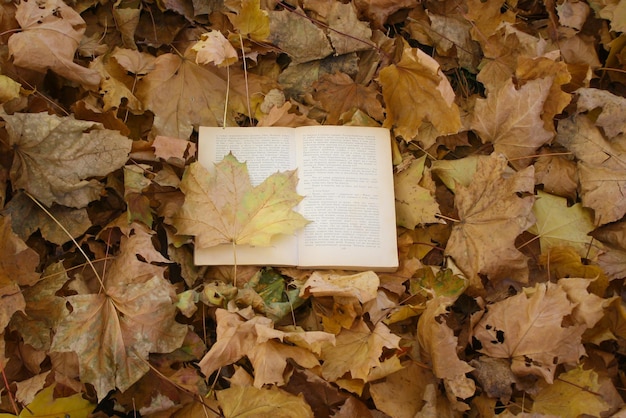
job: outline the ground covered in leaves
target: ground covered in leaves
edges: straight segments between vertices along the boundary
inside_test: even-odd
[[[0,416],[64,416],[223,417],[278,416],[302,417],[607,416],[624,414],[626,335],[626,121],[626,2],[614,0],[430,0],[274,1],[118,0],[23,0],[3,2],[0,11],[0,100],[2,104],[0,142]],[[194,266],[192,237],[178,234],[173,221],[186,200],[181,180],[196,157],[197,126],[297,126],[320,124],[389,127],[393,136],[400,269],[384,274],[239,267],[235,282],[232,269]]]

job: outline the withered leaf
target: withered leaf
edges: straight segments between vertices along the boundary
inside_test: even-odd
[[[136,229],[135,234],[122,242],[119,255],[108,266],[103,281],[102,291],[98,293],[83,293],[67,297],[73,310],[58,325],[50,350],[63,352],[72,351],[78,354],[81,381],[92,384],[95,388],[99,399],[103,399],[109,391],[118,388],[122,391],[126,390],[149,370],[147,359],[149,353],[167,353],[180,347],[187,332],[187,327],[175,321],[174,290],[172,284],[163,277],[164,268],[148,263],[152,261],[167,262],[150,243],[150,234]],[[148,262],[139,261],[139,255]]]
[[[66,206],[80,208],[99,198],[104,186],[92,177],[105,176],[120,167],[127,161],[132,141],[115,131],[104,129],[99,123],[77,120],[72,116],[62,117],[41,113],[33,114],[17,113],[13,115],[1,115],[6,122],[10,143],[15,152],[10,174],[14,190],[24,189],[47,206],[57,203]]]
[[[86,25],[80,14],[61,0],[24,0],[18,5],[15,17],[22,28],[22,32],[13,34],[8,41],[9,52],[14,57],[14,64],[40,72],[45,72],[50,69],[66,78],[88,86],[97,86],[100,81],[100,75],[94,70],[83,67],[73,61],[76,50],[85,31]]]
[[[19,286],[32,285],[36,283],[40,276],[35,270],[39,262],[39,257],[37,253],[26,245],[11,229],[11,221],[10,216],[1,216],[0,221],[0,297],[2,301],[0,305],[0,330],[4,330],[14,313],[18,311],[23,311],[25,307],[25,300]]]
[[[515,167],[526,167],[530,161],[527,157],[532,156],[538,148],[553,137],[553,133],[545,129],[541,117],[544,105],[552,84],[552,78],[545,78],[530,81],[520,88],[516,89],[511,79],[497,90],[488,94],[486,99],[479,99],[475,105],[474,118],[471,124],[471,128],[478,133],[483,143],[489,142],[493,143],[495,152],[505,154]]]
[[[413,140],[418,134],[420,128],[424,122],[430,122],[440,135],[456,133],[461,127],[460,112],[454,101],[455,95],[448,81],[435,60],[419,49],[412,48],[406,43],[401,60],[397,65],[391,65],[381,70],[379,77],[386,106],[387,115],[383,126],[390,128],[395,127],[396,134],[403,137],[407,141]]]
[[[534,191],[534,179],[532,166],[505,178],[503,176],[507,163],[503,155],[492,154],[488,160],[479,160],[473,182],[467,187],[456,185],[455,203],[461,221],[454,224],[446,248],[446,254],[451,256],[470,281],[470,286],[475,290],[483,288],[478,274],[485,274],[493,283],[508,277],[525,283],[529,275],[526,257],[515,248],[514,242],[518,235],[535,223],[531,211],[535,196],[528,194]]]

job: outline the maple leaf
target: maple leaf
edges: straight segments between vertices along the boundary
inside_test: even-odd
[[[541,390],[534,398],[532,409],[532,413],[545,414],[550,414],[558,416],[579,416],[583,415],[596,416],[603,416],[602,412],[606,411],[611,407],[603,398],[601,394],[602,393],[598,379],[598,374],[592,370],[584,370],[581,364],[579,366],[565,373],[560,374],[557,381]]]
[[[217,330],[217,340],[199,363],[200,368],[205,376],[209,376],[216,370],[226,365],[234,363],[246,355],[254,367],[254,386],[259,388],[266,384],[284,384],[284,370],[287,365],[287,359],[290,358],[303,367],[310,368],[319,364],[316,356],[311,352],[311,348],[318,346],[324,342],[334,342],[334,335],[320,332],[310,332],[306,333],[296,332],[285,332],[273,329],[273,322],[268,318],[261,316],[255,316],[246,321],[241,315],[218,308],[216,312]],[[292,346],[281,343],[282,339],[293,339],[297,346]]]
[[[20,286],[26,286],[35,284],[40,276],[35,270],[39,263],[39,257],[37,253],[26,245],[18,236],[14,234],[11,228],[11,221],[10,216],[2,216],[0,219],[0,243],[2,256],[0,258],[0,297],[2,301],[0,305],[0,330],[4,330],[14,313],[18,311],[24,311],[25,305],[25,300],[20,288]]]
[[[395,201],[397,224],[408,229],[414,229],[418,224],[437,223],[442,223],[435,215],[441,212],[434,196],[434,190],[426,188],[424,183],[432,183],[429,170],[425,170],[424,166],[426,159],[425,155],[411,163],[410,167],[394,176],[394,181]]]
[[[444,253],[452,258],[469,279],[470,287],[475,290],[483,288],[478,274],[485,274],[493,283],[508,277],[520,282],[527,282],[528,272],[526,257],[515,248],[514,242],[518,235],[535,223],[531,211],[534,200],[534,195],[518,196],[518,193],[532,193],[534,189],[533,167],[531,166],[506,178],[502,177],[507,166],[505,157],[494,153],[487,161],[479,160],[473,181],[468,187],[456,186],[455,205],[458,211],[460,222],[454,225]],[[496,236],[492,231],[499,231]]]
[[[213,63],[219,67],[227,66],[235,62],[237,62],[238,58],[237,52],[226,38],[218,31],[211,31],[201,35],[201,40],[196,43],[191,49],[197,52],[196,59],[196,63],[201,64],[206,64]]]
[[[384,119],[384,110],[377,98],[378,94],[377,90],[371,85],[366,87],[356,83],[346,73],[336,73],[329,75],[325,75],[317,82],[313,86],[315,90],[314,98],[320,101],[324,109],[328,111],[327,124],[339,124],[342,114],[356,108],[362,110],[375,119],[381,121]]]
[[[353,324],[352,329],[344,329],[337,335],[335,345],[325,344],[322,350],[322,358],[324,362],[322,366],[322,376],[327,380],[334,382],[349,372],[352,379],[360,379],[367,382],[371,370],[381,364],[380,357],[384,348],[398,348],[400,337],[394,334],[381,322],[377,323],[374,330],[370,330],[363,320],[359,320]]]
[[[595,229],[591,211],[582,207],[580,203],[568,207],[566,199],[561,197],[538,191],[536,200],[533,206],[533,213],[536,219],[536,224],[529,228],[528,232],[539,236],[542,253],[546,253],[550,248],[557,246],[569,246],[575,248],[582,257],[593,258],[598,253],[597,246],[592,246],[592,237],[587,234]]]
[[[242,72],[234,68],[230,68],[230,90],[229,94],[227,120],[223,120],[227,86],[227,75],[225,70],[212,66],[202,66],[195,63],[190,50],[185,57],[168,53],[158,56],[154,62],[155,69],[140,80],[137,87],[136,95],[143,103],[146,108],[154,112],[155,116],[153,127],[154,134],[188,139],[194,127],[202,126],[236,126],[234,115],[247,113],[245,82],[250,96],[260,93],[259,77],[250,74],[244,83]]]
[[[100,75],[96,71],[81,66],[73,62],[74,55],[84,34],[86,25],[80,14],[60,0],[24,0],[18,5],[15,17],[23,30],[11,36],[8,42],[9,53],[13,56],[15,65],[44,73],[49,69],[68,79],[89,86],[97,86],[100,81]]]
[[[26,305],[24,315],[14,315],[9,326],[19,331],[25,342],[38,350],[49,350],[52,339],[50,331],[56,327],[66,313],[64,299],[54,295],[69,279],[61,262],[51,265],[44,271],[42,279],[34,285],[23,289],[23,294]]]
[[[374,382],[370,384],[370,391],[377,409],[392,417],[403,418],[414,418],[422,408],[424,404],[423,396],[427,385],[436,385],[437,381],[434,377],[431,371],[414,361],[403,363],[404,368],[380,381]]]
[[[515,76],[517,81],[522,84],[527,80],[534,80],[546,78],[552,78],[552,82],[543,107],[543,111],[541,117],[544,122],[544,129],[555,134],[554,117],[561,112],[571,102],[571,94],[567,93],[562,90],[562,86],[571,82],[572,77],[568,70],[566,62],[557,62],[551,59],[544,57],[540,57],[533,59],[525,57],[519,57],[517,64]]]
[[[217,398],[225,418],[246,417],[255,417],[270,416],[278,418],[289,418],[293,417],[304,418],[313,418],[313,413],[310,407],[303,398],[302,394],[296,396],[288,393],[274,386],[267,388],[244,387],[233,385],[228,389],[217,391]]]
[[[323,31],[306,17],[302,9],[298,8],[294,11],[286,10],[269,12],[270,24],[270,32],[269,41],[291,57],[294,63],[301,63],[324,58],[331,54],[333,50],[328,39]]]
[[[241,35],[246,36],[255,41],[260,42],[266,41],[270,34],[270,20],[267,11],[260,9],[260,0],[241,0],[241,7],[237,14],[231,13],[227,13],[226,15],[235,28]]]
[[[369,24],[358,19],[357,11],[353,3],[332,2],[328,4],[329,10],[324,15],[330,29],[328,35],[336,55],[341,55],[357,51],[371,49],[372,43],[367,41],[372,37],[372,31],[369,27]]]
[[[454,101],[455,95],[448,81],[435,60],[419,49],[413,48],[405,43],[401,61],[396,65],[391,65],[381,70],[379,76],[387,113],[383,126],[388,128],[395,127],[395,133],[408,141],[415,139],[423,122],[430,122],[440,135],[456,133],[461,127],[460,112]]]
[[[101,124],[77,120],[72,117],[60,117],[43,113],[31,114],[17,113],[13,115],[2,115],[9,135],[9,142],[15,153],[10,174],[14,190],[23,189],[48,206],[54,203],[79,208],[100,197],[103,185],[96,180],[87,178],[106,175],[120,167],[127,161],[132,141],[115,131],[103,129]]]
[[[553,134],[545,129],[541,117],[544,105],[552,84],[552,77],[528,81],[518,91],[513,84],[512,80],[509,80],[497,90],[488,94],[486,99],[478,99],[475,105],[474,118],[471,123],[471,129],[478,133],[483,143],[493,142],[495,153],[504,153],[515,167],[526,167],[530,161],[528,157],[534,155],[537,149],[552,138]]]
[[[111,390],[118,388],[123,392],[143,376],[149,369],[147,359],[149,352],[166,353],[180,347],[187,332],[187,327],[175,321],[174,291],[172,285],[163,276],[164,267],[148,264],[152,261],[167,262],[151,245],[151,235],[136,227],[135,234],[121,243],[119,255],[111,262],[103,279],[103,291],[99,293],[81,293],[67,298],[73,309],[58,325],[50,351],[76,352],[79,360],[81,381],[93,384],[100,401]],[[139,261],[138,255],[147,262]]]
[[[577,105],[577,110],[581,112],[584,111],[590,111],[600,108],[601,110],[595,121],[596,125],[602,128],[605,134],[609,138],[613,138],[620,134],[626,133],[626,123],[624,120],[623,115],[626,110],[626,99],[615,95],[607,91],[590,88],[581,88],[575,91],[578,96]]]
[[[179,234],[193,235],[197,237],[196,245],[202,249],[220,244],[231,243],[238,245],[248,244],[256,246],[268,246],[273,236],[277,234],[289,234],[309,223],[302,216],[291,209],[303,199],[295,191],[297,176],[295,170],[272,174],[260,185],[252,187],[249,177],[246,164],[239,161],[230,153],[221,162],[216,164],[214,175],[210,175],[207,169],[198,163],[192,163],[186,170],[179,188],[185,193],[185,201],[181,209],[173,218],[173,223]]]
[[[575,296],[573,289],[564,288],[560,283],[572,279],[560,279],[559,284],[547,283],[538,284],[533,288],[527,288],[521,293],[491,305],[474,330],[474,336],[481,344],[479,351],[496,358],[507,358],[512,361],[511,368],[513,372],[519,375],[533,374],[544,378],[546,382],[552,383],[556,367],[563,363],[576,363],[585,352],[581,342],[582,333],[589,327],[589,323],[576,321],[570,326],[563,326],[563,318],[572,314],[582,299]],[[596,306],[594,316],[602,317],[601,308]]]
[[[465,376],[474,369],[466,362],[459,359],[457,352],[458,339],[444,321],[439,320],[440,316],[446,313],[447,307],[453,303],[453,299],[446,297],[438,297],[427,301],[425,310],[420,317],[418,324],[418,332],[417,336],[420,348],[424,355],[424,360],[431,365],[435,376],[444,380],[455,397],[466,399],[473,395],[475,391],[475,386],[472,380]]]
[[[54,205],[47,209],[52,216],[47,214],[30,198],[24,193],[18,191],[5,207],[2,213],[11,215],[13,230],[23,239],[27,239],[35,232],[39,230],[43,238],[58,245],[61,245],[83,234],[92,224],[89,218],[86,208],[76,209],[58,205]],[[65,230],[62,229],[54,220],[58,221],[63,226]]]
[[[626,155],[626,136],[621,135],[611,140],[607,140],[588,115],[580,114],[567,119],[560,121],[557,131],[557,141],[563,145],[573,153],[579,161],[578,168],[581,198],[583,205],[594,210],[594,220],[597,225],[603,225],[621,219],[626,213]]]

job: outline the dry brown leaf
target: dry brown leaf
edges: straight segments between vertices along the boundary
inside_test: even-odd
[[[270,22],[270,32],[269,41],[276,46],[283,52],[289,54],[294,64],[303,63],[324,58],[330,55],[333,51],[329,41],[322,29],[306,18],[304,13],[301,8],[297,8],[293,11],[287,10],[269,12]]]
[[[401,61],[396,65],[391,65],[381,70],[379,76],[387,113],[384,126],[389,128],[393,127],[396,134],[403,137],[406,141],[410,141],[417,137],[420,128],[424,122],[430,122],[440,135],[457,133],[461,127],[460,112],[454,101],[455,95],[447,79],[441,70],[439,64],[432,58],[419,49],[413,48],[405,43]]]
[[[143,102],[144,107],[154,112],[155,116],[152,130],[154,134],[188,139],[193,129],[199,126],[236,126],[234,115],[247,113],[246,91],[242,72],[236,69],[230,69],[230,87],[227,120],[223,120],[226,97],[227,78],[226,71],[213,66],[201,66],[196,64],[191,56],[181,56],[169,53],[158,56],[154,63],[155,69],[142,78],[138,84],[136,95]],[[253,96],[261,91],[257,77],[249,74],[247,80],[249,96]]]
[[[444,380],[454,397],[466,399],[472,396],[476,389],[473,381],[465,375],[474,369],[466,362],[460,359],[458,353],[458,340],[441,316],[447,312],[447,308],[452,304],[453,300],[446,297],[436,297],[426,302],[426,309],[420,317],[418,324],[418,331],[417,338],[426,363],[430,365],[436,377]]]
[[[378,98],[378,90],[372,85],[366,87],[356,83],[346,73],[333,73],[335,74],[322,76],[319,81],[314,84],[315,91],[313,97],[321,103],[323,108],[328,111],[327,124],[339,124],[341,115],[353,109],[360,109],[376,120],[381,121],[384,119],[384,110]]]
[[[310,295],[317,297],[329,296],[338,297],[356,297],[362,304],[376,298],[380,281],[377,275],[371,271],[361,273],[351,275],[325,274],[320,272],[314,272],[304,284],[301,289],[300,296],[302,297]]]
[[[598,127],[602,128],[606,136],[610,139],[616,137],[617,135],[626,133],[626,122],[623,116],[626,111],[626,99],[622,97],[614,95],[608,91],[589,88],[582,88],[575,91],[578,95],[577,108],[579,112],[591,111],[600,107],[601,111],[595,122]]]
[[[103,288],[93,293],[82,293],[67,298],[73,309],[58,325],[51,347],[52,351],[66,352],[72,351],[77,353],[80,364],[80,377],[82,382],[91,384],[95,387],[99,400],[103,399],[110,390],[117,388],[124,392],[150,369],[147,359],[149,353],[168,353],[180,347],[187,332],[187,326],[175,322],[174,286],[162,276],[165,268],[148,263],[153,262],[169,262],[155,250],[151,243],[151,235],[137,228],[134,235],[122,242],[119,255],[109,265],[103,278]],[[139,256],[147,262],[139,261]]]
[[[578,168],[580,183],[580,191],[583,205],[594,210],[596,225],[603,225],[621,219],[626,213],[626,135],[622,134],[610,140],[606,139],[588,115],[579,114],[561,121],[558,126],[557,141],[570,150],[579,161]]]
[[[210,376],[213,372],[221,367],[234,363],[246,355],[254,367],[254,386],[259,388],[266,384],[284,384],[284,371],[287,365],[287,359],[291,359],[305,368],[311,368],[320,364],[313,352],[317,348],[318,352],[323,343],[334,343],[334,335],[318,332],[284,332],[273,328],[273,322],[268,318],[261,316],[255,316],[247,320],[237,313],[233,313],[219,308],[216,312],[217,328],[217,341],[199,363],[201,369],[205,376]],[[282,343],[283,339],[297,341],[296,347]]]
[[[564,318],[571,315],[580,304],[572,289],[568,290],[560,284],[546,283],[537,285],[533,288],[527,288],[521,293],[491,305],[474,330],[474,336],[481,344],[479,351],[492,357],[510,359],[512,371],[518,375],[526,375],[530,374],[542,377],[549,383],[553,383],[556,367],[561,363],[576,363],[585,352],[581,342],[581,337],[588,324],[576,322],[569,326],[563,324]],[[594,315],[601,314],[601,309],[596,306]],[[592,296],[580,289],[584,294],[584,298]],[[573,279],[561,279],[565,281]]]
[[[62,298],[54,295],[69,279],[63,266],[60,262],[47,267],[43,274],[43,279],[32,286],[26,288],[22,291],[26,305],[24,315],[18,314],[13,316],[10,327],[21,332],[25,342],[38,350],[49,350],[52,338],[51,329],[55,329],[66,313],[65,307],[66,301]]]
[[[488,161],[479,160],[472,183],[468,187],[456,186],[455,205],[458,211],[460,222],[454,224],[446,248],[446,255],[451,256],[470,281],[470,287],[475,290],[482,289],[482,284],[478,274],[486,275],[490,281],[495,282],[508,278],[524,283],[528,277],[528,269],[526,257],[515,248],[514,241],[523,231],[533,225],[534,221],[531,211],[535,197],[527,194],[533,192],[534,188],[533,166],[529,167],[506,178],[502,177],[506,167],[506,160],[503,155],[492,154]]]
[[[387,326],[380,322],[375,326],[374,330],[370,330],[363,320],[359,320],[349,329],[342,329],[337,337],[334,345],[326,344],[322,351],[322,376],[333,383],[349,372],[352,379],[360,379],[366,382],[371,369],[381,365],[380,357],[384,348],[398,348],[400,337],[391,333]]]
[[[538,148],[550,140],[554,136],[551,132],[546,130],[541,118],[545,102],[553,82],[552,77],[528,81],[520,89],[516,89],[511,79],[497,90],[488,93],[487,98],[477,100],[474,112],[474,118],[471,123],[471,127],[480,137],[483,143],[493,142],[495,152],[504,154],[514,166],[520,168],[528,166],[531,160],[525,157],[533,156]]]
[[[35,270],[39,263],[39,257],[37,253],[26,245],[11,229],[11,220],[10,216],[0,216],[0,242],[2,246],[0,261],[0,298],[3,302],[0,305],[0,330],[4,330],[14,313],[18,311],[24,311],[26,305],[20,286],[27,286],[34,285],[40,276]]]
[[[72,117],[60,117],[43,113],[31,114],[17,113],[13,115],[1,115],[5,121],[11,146],[16,150],[11,171],[11,177],[14,190],[24,189],[47,206],[57,203],[71,207],[82,208],[90,202],[99,198],[104,186],[92,177],[104,176],[119,168],[127,161],[132,141],[115,131],[104,129],[97,123],[77,120]]]
[[[354,3],[360,13],[366,16],[371,21],[373,26],[378,29],[382,29],[390,16],[401,9],[414,7],[415,3],[411,0],[356,0]]]
[[[18,5],[15,17],[22,28],[21,32],[13,34],[8,41],[9,53],[13,56],[15,65],[44,73],[49,69],[70,80],[92,87],[98,85],[100,81],[100,76],[96,71],[80,66],[73,61],[76,50],[85,31],[85,22],[79,14],[61,0],[24,0]]]

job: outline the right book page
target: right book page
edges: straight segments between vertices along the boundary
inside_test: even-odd
[[[305,196],[298,209],[308,219],[314,219],[298,236],[299,267],[334,267],[362,269],[395,270],[398,264],[392,161],[389,130],[385,128],[326,126],[296,128],[297,158],[300,175],[298,193]]]

